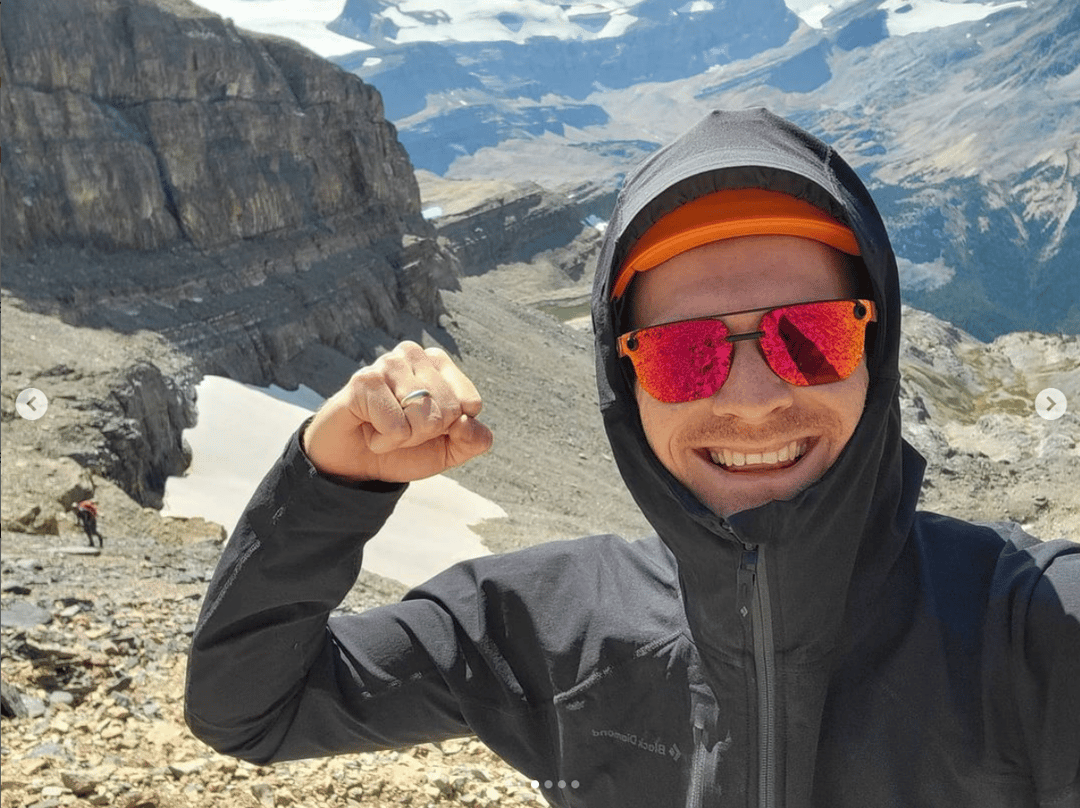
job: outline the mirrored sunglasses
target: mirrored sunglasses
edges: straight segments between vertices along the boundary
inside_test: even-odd
[[[846,299],[809,302],[768,309],[753,309],[657,325],[628,332],[618,337],[618,354],[630,359],[639,383],[646,392],[661,402],[680,403],[710,397],[722,387],[730,371],[735,342],[755,339],[768,366],[781,379],[799,387],[831,383],[849,378],[863,357],[867,324],[877,319],[874,302],[862,299]],[[757,330],[733,335],[720,318],[763,311]]]

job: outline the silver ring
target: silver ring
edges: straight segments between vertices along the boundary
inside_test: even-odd
[[[409,405],[420,401],[431,396],[430,390],[424,389],[419,389],[405,395],[400,401],[400,405],[403,409]]]

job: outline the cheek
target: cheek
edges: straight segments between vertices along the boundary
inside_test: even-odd
[[[851,436],[859,422],[864,408],[869,382],[868,370],[864,359],[851,377],[843,382],[845,386],[842,399],[839,403],[839,407],[846,432],[845,440]]]
[[[642,389],[640,385],[635,380],[634,387],[634,392],[640,421],[646,437],[650,445],[655,448],[654,438],[658,430],[657,423],[656,401]]]
[[[637,403],[639,416],[646,439],[654,454],[666,465],[667,447],[672,429],[671,405],[666,405],[658,401],[648,394],[635,381],[635,396]]]

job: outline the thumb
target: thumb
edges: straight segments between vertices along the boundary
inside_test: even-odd
[[[472,416],[463,414],[460,418],[451,425],[447,432],[446,450],[448,467],[460,465],[477,456],[486,452],[491,448],[493,441],[493,435],[488,427]]]

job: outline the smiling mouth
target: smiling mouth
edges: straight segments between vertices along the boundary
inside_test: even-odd
[[[810,441],[805,439],[790,442],[782,447],[764,452],[755,452],[745,453],[727,449],[709,450],[709,456],[712,462],[726,471],[738,473],[770,471],[785,469],[795,465],[807,452],[810,447]]]

